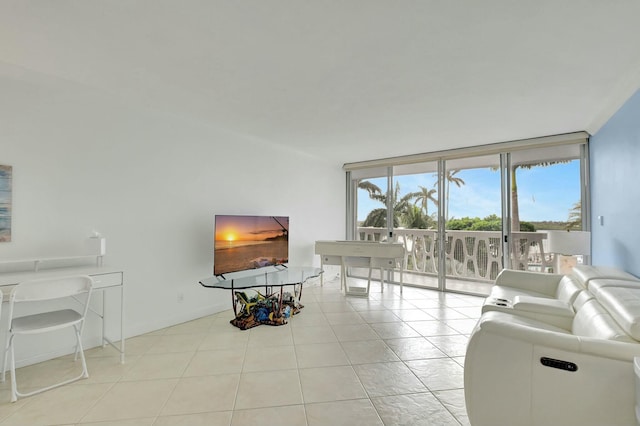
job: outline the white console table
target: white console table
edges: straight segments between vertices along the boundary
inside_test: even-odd
[[[123,271],[118,268],[102,265],[102,256],[80,256],[76,257],[32,259],[16,261],[0,262],[1,265],[33,264],[34,268],[30,270],[0,272],[0,289],[5,295],[5,300],[13,287],[23,281],[37,279],[61,277],[75,275],[88,275],[94,279],[93,290],[103,291],[102,306],[102,311],[98,312],[93,309],[89,311],[100,317],[102,324],[102,346],[108,344],[119,351],[121,363],[124,363],[125,351],[124,318],[124,288]],[[105,313],[106,304],[104,291],[110,289],[120,289],[120,345],[116,344],[106,336]],[[60,261],[84,260],[82,259],[96,259],[96,265],[52,267],[45,269],[40,266],[47,264],[53,265]]]
[[[321,268],[324,269],[324,265],[339,265],[341,269],[341,291],[344,287],[345,293],[351,295],[368,296],[371,282],[372,270],[376,268],[381,270],[381,291],[383,291],[384,283],[383,270],[388,269],[395,270],[399,260],[400,263],[400,289],[402,293],[405,250],[402,243],[384,243],[365,241],[315,241],[315,253],[321,256]],[[358,287],[348,288],[346,278],[346,267],[368,267],[368,280],[366,290]]]

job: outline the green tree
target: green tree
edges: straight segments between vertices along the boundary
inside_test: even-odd
[[[432,219],[428,216],[424,214],[422,210],[415,205],[408,205],[406,211],[402,212],[399,218],[400,225],[406,228],[411,229],[428,229],[431,224]]]
[[[483,219],[475,221],[471,226],[470,230],[477,231],[501,231],[502,227],[502,220],[497,215],[493,214],[488,216]]]
[[[536,232],[536,228],[534,224],[533,223],[524,221],[525,222],[520,222],[520,232]]]
[[[464,217],[457,219],[452,219],[447,222],[446,229],[453,230],[468,230],[472,227],[475,222],[481,220],[478,217],[474,218]]]
[[[573,204],[572,208],[569,212],[568,221],[566,227],[567,230],[582,230],[582,211],[581,200]]]
[[[447,229],[452,230],[492,231],[502,231],[502,222],[501,218],[494,214],[492,214],[482,219],[478,217],[471,218],[467,217],[456,219],[452,219],[447,222]],[[536,230],[534,225],[529,222],[521,222],[521,230],[524,232],[535,232]]]

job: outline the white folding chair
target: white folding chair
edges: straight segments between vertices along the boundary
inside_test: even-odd
[[[35,280],[22,282],[14,287],[10,294],[8,320],[9,326],[3,364],[2,379],[4,383],[8,357],[11,356],[11,401],[15,402],[17,398],[32,395],[88,377],[88,373],[81,340],[81,336],[86,315],[88,310],[93,281],[90,276],[73,276],[60,278]],[[79,376],[26,393],[20,393],[17,388],[15,365],[15,336],[20,335],[30,335],[55,331],[67,327],[73,327],[76,338],[76,357],[80,356],[82,364],[82,371]],[[74,298],[81,307],[80,311],[73,309],[59,309],[29,315],[14,317],[14,306],[19,305],[39,305],[45,301],[51,301],[65,298]]]

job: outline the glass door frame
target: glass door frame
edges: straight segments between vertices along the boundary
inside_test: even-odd
[[[497,170],[500,175],[498,181],[500,186],[498,190],[500,201],[499,211],[501,222],[501,226],[499,239],[502,247],[500,261],[504,265],[509,265],[510,253],[511,248],[509,243],[510,239],[509,215],[510,207],[508,202],[509,198],[504,195],[508,193],[510,178],[509,171],[509,153],[494,152],[490,153],[477,153],[473,155],[447,158],[439,160],[439,194],[445,194],[447,187],[448,162],[454,162],[458,160],[472,160],[477,157],[484,166],[488,167],[485,162],[493,156],[498,162]],[[458,293],[473,294],[473,292],[456,289],[447,286],[447,278],[456,278],[452,275],[447,277],[447,258],[445,254],[450,243],[447,233],[447,223],[449,219],[449,204],[446,196],[440,196],[440,215],[438,224],[439,248],[439,272],[439,290]],[[464,170],[464,168],[454,167],[450,170]],[[454,247],[450,247],[451,256],[453,256]],[[490,269],[493,265],[489,262],[486,267]],[[474,245],[475,249],[479,249],[480,245]],[[465,245],[462,250],[468,250]],[[478,283],[485,283],[481,279]],[[486,244],[487,250],[490,244]],[[479,262],[476,266],[480,268]]]

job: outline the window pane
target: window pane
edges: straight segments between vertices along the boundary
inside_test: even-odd
[[[394,178],[394,186],[397,193],[394,213],[396,220],[396,226],[394,230],[395,240],[402,243],[405,247],[407,255],[406,268],[403,278],[405,283],[426,287],[438,288],[438,248],[437,244],[438,212],[438,190],[437,161],[411,165],[395,166],[393,170]],[[399,276],[393,278],[398,280]]]
[[[382,241],[386,238],[387,232],[387,209],[386,205],[387,199],[387,176],[380,177],[361,179],[357,181],[357,206],[356,210],[357,222],[357,239],[362,240]]]

